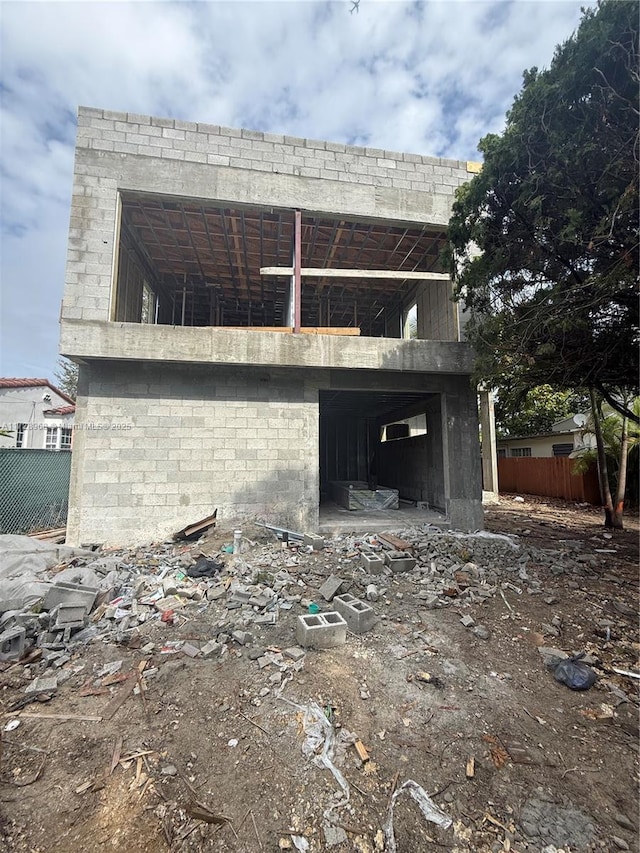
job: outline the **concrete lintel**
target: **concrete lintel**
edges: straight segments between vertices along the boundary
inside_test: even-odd
[[[351,217],[374,217],[403,222],[447,226],[450,217],[451,195],[446,193],[441,185],[435,185],[429,192],[366,184],[285,174],[221,165],[214,168],[207,164],[162,158],[162,168],[158,168],[158,158],[151,155],[122,154],[100,150],[78,149],[76,153],[78,163],[99,175],[115,176],[120,191],[155,193],[191,198],[215,199],[226,204],[242,204],[293,209]]]
[[[464,375],[473,372],[473,354],[468,344],[458,342],[356,337],[339,337],[328,335],[285,335],[257,330],[242,330],[217,327],[178,327],[68,319],[62,321],[60,353],[72,358],[184,363],[251,365],[274,367],[357,369]]]

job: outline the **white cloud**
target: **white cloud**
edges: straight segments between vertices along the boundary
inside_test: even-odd
[[[3,97],[0,144],[2,225],[1,268],[3,375],[52,375],[57,355],[57,320],[62,290],[73,157],[74,119],[78,104],[221,124],[463,159],[477,159],[476,142],[486,133],[500,130],[526,67],[548,65],[556,45],[570,36],[579,22],[582,0],[405,3],[382,0],[361,0],[359,11],[350,14],[351,0],[328,2],[110,2],[23,2],[4,0],[2,7],[0,87]]]

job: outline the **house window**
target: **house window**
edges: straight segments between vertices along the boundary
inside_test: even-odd
[[[27,424],[23,423],[18,423],[16,430],[16,448],[21,448],[24,446],[25,438],[25,433],[27,428]]]
[[[553,457],[568,457],[573,450],[573,443],[562,443],[560,444],[553,444],[552,447]]]
[[[522,447],[518,448],[511,448],[511,457],[531,457],[532,455],[531,447]]]
[[[61,429],[61,433],[60,450],[70,450],[72,442],[72,429],[64,427]]]
[[[50,450],[58,450],[58,439],[59,429],[56,427],[46,427],[45,449]]]
[[[505,458],[506,456],[506,449],[504,448],[498,448],[497,452],[498,458]]]

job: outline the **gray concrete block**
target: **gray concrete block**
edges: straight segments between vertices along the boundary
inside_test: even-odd
[[[24,627],[14,626],[0,634],[0,661],[11,660],[19,660],[23,652],[26,632]]]
[[[416,566],[416,559],[412,557],[404,552],[399,552],[391,551],[385,553],[385,558],[387,565],[391,568],[392,572],[403,572],[410,571]]]
[[[274,611],[260,615],[256,616],[252,619],[252,623],[258,625],[276,625],[278,617],[276,612]]]
[[[242,645],[246,645],[252,642],[252,635],[248,632],[240,630],[232,631],[232,637],[238,644]]]
[[[43,693],[50,693],[57,690],[58,682],[57,676],[40,676],[35,678],[27,687],[25,691],[26,695],[37,695]]]
[[[97,595],[99,591],[97,587],[88,586],[69,582],[60,581],[49,588],[45,596],[43,603],[43,609],[51,611],[56,607],[60,605],[83,605],[88,613],[93,606]]]
[[[319,589],[319,594],[328,602],[332,600],[334,596],[338,593],[344,584],[344,580],[333,575],[331,575]]]
[[[334,607],[342,616],[353,633],[360,634],[367,632],[374,626],[376,619],[375,613],[373,609],[370,605],[347,593],[334,597],[333,603]]]
[[[83,627],[87,611],[86,607],[81,604],[61,604],[50,613],[53,621],[52,630],[62,630],[68,628],[79,627]]]
[[[298,617],[296,627],[296,640],[299,646],[320,649],[332,648],[344,644],[346,640],[347,624],[340,613],[334,611],[322,614],[308,614]]]
[[[365,552],[361,552],[361,562],[364,568],[371,574],[380,574],[384,568],[384,561],[383,557],[377,554]]]
[[[249,603],[252,597],[252,593],[247,590],[241,589],[233,590],[227,601],[227,608],[232,609],[237,608]]]
[[[283,655],[288,658],[295,662],[299,661],[305,656],[306,652],[302,648],[296,647],[290,647],[283,650]]]
[[[311,546],[315,552],[323,549],[325,545],[324,537],[314,534],[308,533],[304,533],[303,544],[306,546]]]
[[[212,640],[202,646],[200,650],[204,658],[210,658],[219,655],[221,652],[223,647],[222,643]]]

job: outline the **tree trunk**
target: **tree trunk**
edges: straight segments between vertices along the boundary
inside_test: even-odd
[[[623,518],[624,500],[626,488],[627,470],[628,442],[628,422],[626,417],[623,417],[622,422],[619,465],[615,507],[613,519],[613,526],[618,529],[623,529]]]
[[[606,528],[610,528],[614,527],[614,513],[613,504],[608,477],[606,454],[600,419],[600,413],[595,391],[592,389],[589,390],[597,449],[598,467],[598,471],[601,501],[605,514],[605,519],[604,523]]]

